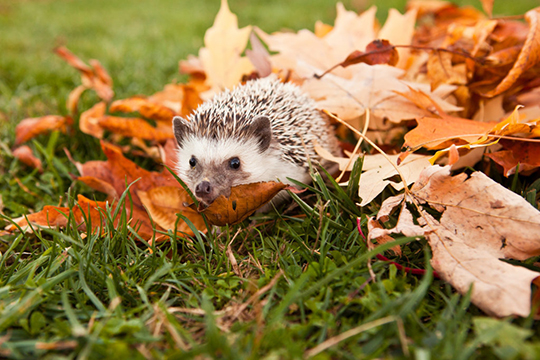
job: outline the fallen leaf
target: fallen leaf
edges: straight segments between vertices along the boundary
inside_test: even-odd
[[[398,123],[405,119],[412,119],[423,116],[429,116],[430,112],[420,108],[414,103],[399,94],[399,92],[408,92],[410,88],[421,90],[435,102],[445,112],[457,111],[461,109],[442,99],[456,88],[448,85],[441,86],[432,93],[427,85],[406,82],[399,79],[403,74],[403,70],[385,65],[369,65],[361,63],[355,66],[355,75],[350,79],[346,79],[329,74],[320,80],[310,79],[304,82],[303,88],[310,96],[316,100],[318,108],[327,110],[338,115],[341,119],[348,121],[360,117],[369,109],[372,117],[385,118],[393,122]]]
[[[503,140],[499,143],[504,146],[504,150],[491,153],[485,155],[504,168],[504,176],[514,175],[519,165],[519,172],[523,173],[540,167],[540,142],[515,141]]]
[[[30,167],[35,168],[42,172],[42,165],[41,160],[36,157],[33,153],[32,149],[28,145],[24,145],[17,148],[12,152],[13,156],[19,160],[23,163]]]
[[[82,132],[95,137],[102,140],[104,134],[104,130],[99,124],[99,119],[105,114],[106,108],[106,102],[99,102],[92,107],[81,114],[79,120],[79,127]]]
[[[363,51],[356,50],[347,56],[347,58],[336,66],[340,66],[345,67],[361,63],[365,63],[369,65],[386,64],[393,66],[397,64],[399,57],[398,53],[395,47],[386,40],[375,40],[367,45],[365,52]],[[330,69],[320,76],[316,76],[319,78],[332,70],[335,66]]]
[[[416,119],[418,126],[405,135],[405,142],[402,146],[406,149],[415,149],[421,146],[427,149],[441,149],[446,148],[453,144],[458,145],[473,143],[483,138],[497,123],[493,122],[481,122],[460,118],[447,116],[442,118],[425,117]]]
[[[536,8],[529,11],[524,15],[529,25],[529,32],[526,40],[515,63],[504,79],[499,84],[496,88],[481,95],[488,97],[493,97],[506,91],[513,85],[522,74],[540,61],[540,8]]]
[[[86,89],[93,89],[100,98],[106,102],[109,102],[114,96],[114,92],[112,88],[113,83],[111,78],[98,60],[90,60],[90,66],[86,65],[83,61],[64,47],[57,47],[54,51],[70,65],[76,69],[81,73],[82,86]],[[84,89],[77,89],[69,95],[67,107],[73,112],[75,111],[78,100]]]
[[[247,44],[251,29],[250,25],[239,30],[237,18],[230,10],[226,0],[222,0],[220,9],[215,19],[214,25],[205,32],[204,41],[205,46],[199,50],[199,57],[206,74],[206,82],[215,91],[219,91],[233,87],[239,83],[243,75],[253,72],[253,66],[247,57],[241,56]]]
[[[470,176],[463,174],[454,177],[450,176],[450,167],[431,166],[425,170],[410,191],[415,202],[419,204],[422,217],[418,219],[419,224],[414,224],[411,216],[400,216],[399,220],[404,222],[394,229],[374,230],[370,238],[401,232],[400,228],[412,229],[408,236],[426,236],[433,251],[432,265],[441,277],[464,295],[473,284],[471,301],[489,315],[501,317],[515,315],[526,317],[531,313],[531,282],[538,277],[540,273],[500,261],[501,258],[523,260],[540,254],[540,212],[520,196],[503,187],[480,172],[475,172]],[[401,195],[383,203],[380,214],[389,214],[405,196]],[[442,214],[439,221],[430,215],[434,209]],[[403,205],[402,213],[410,211]],[[407,197],[408,202],[414,201]]]
[[[271,200],[278,192],[286,188],[288,185],[278,182],[261,182],[235,186],[232,188],[230,197],[226,198],[222,195],[215,200],[208,208],[200,209],[200,212],[206,215],[210,224],[220,226],[233,225],[242,221]]]
[[[19,145],[39,135],[55,130],[59,130],[65,133],[68,126],[72,125],[73,121],[70,117],[55,115],[46,115],[46,116],[34,118],[28,118],[20,121],[20,123],[16,126],[15,131],[16,134],[15,145]]]
[[[431,88],[435,89],[442,84],[464,85],[468,83],[466,66],[464,63],[456,65],[452,65],[452,54],[448,52],[437,51],[433,51],[430,55],[427,65],[428,74],[427,74],[431,81]]]
[[[102,116],[96,121],[100,128],[110,131],[116,134],[128,137],[136,137],[142,139],[160,142],[174,138],[172,127],[170,124],[163,124],[158,122],[156,128],[143,119],[137,118],[127,118],[111,116]]]
[[[380,153],[373,155],[364,155],[363,158],[362,174],[359,182],[359,197],[362,199],[358,206],[365,206],[377,197],[389,184],[398,191],[404,188],[403,180],[408,185],[414,183],[418,178],[423,169],[431,166],[430,157],[426,155],[410,154],[397,166],[400,155],[389,155],[386,157]],[[337,157],[319,146],[315,146],[315,150],[323,159],[338,163],[340,171],[351,171],[358,156],[357,154],[353,158]],[[405,178],[394,181],[393,178],[399,174],[395,167],[396,165]]]
[[[193,233],[186,222],[178,218],[177,214],[180,213],[191,221],[197,229],[205,229],[205,224],[201,215],[196,211],[187,206],[189,204],[193,202],[187,192],[182,188],[167,186],[151,188],[147,191],[138,191],[137,193],[142,203],[147,210],[152,220],[164,229],[175,229],[176,227],[177,232],[186,233],[192,235]]]
[[[420,174],[423,170],[432,165],[429,161],[430,156],[413,154],[409,156],[398,166],[399,170],[405,178],[395,180],[391,179],[399,174],[395,168],[384,156],[380,154],[374,155],[366,155],[364,158],[363,172],[360,178],[358,194],[361,200],[358,206],[365,206],[371,202],[376,197],[389,185],[398,191],[403,190],[404,186],[403,181],[408,185],[412,184],[419,178]],[[398,154],[389,156],[393,164],[397,164]]]
[[[77,202],[73,208],[45,205],[41,211],[12,220],[24,231],[32,231],[28,223],[42,227],[67,227],[70,210],[75,224],[81,231],[90,231],[99,230],[101,234],[105,228],[105,222],[108,221],[105,214],[107,206],[115,206],[109,203],[91,200],[79,194],[77,197]],[[140,236],[149,240],[153,238],[155,233],[154,229],[149,224],[148,217],[145,211],[126,205],[126,211],[127,215],[130,220],[130,226],[135,229]],[[122,216],[120,211],[112,222],[117,226]],[[11,232],[16,231],[18,227],[12,224],[5,228]],[[92,225],[91,229],[86,228],[88,223]]]
[[[152,101],[144,97],[138,96],[114,101],[109,108],[109,112],[133,112],[138,111],[143,117],[159,121],[167,121],[172,123],[172,118],[178,114],[176,112],[169,108]]]
[[[264,46],[253,31],[250,35],[250,42],[252,49],[246,49],[246,55],[250,60],[259,76],[261,78],[269,76],[272,72],[272,66],[270,60],[270,55]]]

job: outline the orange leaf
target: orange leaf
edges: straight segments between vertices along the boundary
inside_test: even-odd
[[[425,117],[417,119],[418,126],[405,135],[405,139],[404,148],[414,149],[421,146],[427,149],[440,149],[448,147],[452,144],[457,145],[471,143],[480,139],[483,135],[488,133],[495,123],[489,122],[479,122],[471,120],[454,117],[434,118]]]
[[[99,119],[104,115],[106,108],[106,102],[99,102],[92,107],[81,114],[79,121],[79,126],[81,131],[85,133],[93,136],[99,139],[103,137],[104,132],[103,128],[99,124]]]
[[[76,113],[78,105],[79,100],[82,94],[86,89],[87,91],[87,87],[81,85],[79,86],[78,86],[69,93],[68,98],[66,102],[66,107],[69,112],[73,115]]]
[[[24,145],[17,148],[12,152],[13,156],[28,166],[35,168],[42,172],[42,164],[39,159],[35,157],[31,148],[26,145]]]
[[[222,195],[215,200],[210,206],[205,209],[201,210],[207,217],[210,224],[220,226],[236,224],[244,220],[258,209],[268,202],[280,191],[286,188],[288,185],[278,182],[261,182],[236,186],[231,189],[231,196],[227,199]]]
[[[522,74],[540,61],[540,7],[526,12],[525,18],[529,24],[529,32],[526,40],[518,57],[511,70],[496,88],[482,95],[488,97],[493,97],[509,89],[518,79]]]
[[[91,176],[81,176],[76,179],[82,182],[92,188],[96,190],[108,194],[111,199],[115,199],[119,197],[119,195],[114,187],[110,183],[98,178]]]
[[[173,117],[177,115],[177,113],[169,108],[149,100],[149,99],[142,97],[133,97],[127,99],[117,100],[112,103],[109,110],[111,112],[133,112],[137,111],[141,113],[141,115],[149,119],[165,121],[171,122]]]
[[[71,52],[65,47],[58,47],[53,51],[58,55],[64,59],[68,64],[87,76],[91,78],[94,74],[92,68],[90,67],[79,58]]]
[[[192,203],[192,200],[186,191],[182,188],[166,186],[152,188],[147,191],[138,191],[137,194],[154,222],[165,229],[175,229],[176,222],[179,221],[176,230],[179,232],[194,235],[187,223],[182,220],[178,221],[177,213],[180,213],[191,221],[197,229],[205,229],[205,224],[201,215],[196,211],[185,205]]]
[[[101,128],[126,137],[135,137],[147,140],[152,140],[161,142],[174,137],[172,126],[162,125],[158,123],[158,127],[154,127],[144,120],[139,118],[126,118],[111,116],[104,116],[98,119],[98,124]]]
[[[98,60],[90,60],[91,67],[87,65],[79,58],[64,47],[60,47],[53,50],[70,65],[76,69],[81,73],[82,82],[84,87],[93,89],[100,98],[107,102],[108,102],[114,97],[114,93],[112,89],[112,80],[106,71],[102,66]],[[78,91],[73,95],[73,99],[68,104],[72,106],[76,103],[75,99]],[[73,108],[68,106],[69,110]],[[80,91],[79,96],[82,91]]]
[[[142,205],[135,192],[141,190],[146,191],[154,187],[163,186],[168,186],[181,187],[167,170],[161,173],[148,171],[140,167],[128,159],[124,157],[120,150],[109,144],[102,142],[102,149],[108,159],[107,161],[90,161],[83,164],[79,164],[78,168],[82,176],[91,176],[109,183],[113,186],[117,194],[122,194],[126,188],[126,184],[128,185],[137,180],[130,188],[134,204]]]
[[[33,118],[28,118],[21,121],[15,128],[16,136],[15,145],[18,145],[27,141],[41,134],[55,130],[59,130],[65,133],[67,126],[72,124],[72,118],[58,115],[48,115],[43,117]]]
[[[536,142],[515,141],[501,140],[500,143],[504,146],[505,150],[485,155],[504,168],[504,176],[508,177],[516,172],[518,164],[519,166],[519,172],[525,172],[540,167],[540,143]]]

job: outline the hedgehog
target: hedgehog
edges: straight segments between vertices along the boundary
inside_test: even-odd
[[[173,118],[173,130],[178,146],[177,173],[197,198],[206,205],[210,205],[219,195],[230,196],[232,187],[243,184],[267,181],[279,181],[292,185],[290,178],[306,184],[311,182],[309,163],[325,166],[328,164],[314,150],[315,143],[337,155],[339,151],[338,142],[329,121],[315,106],[315,102],[296,85],[282,82],[274,77],[269,77],[250,81],[231,90],[225,90],[202,104],[187,119],[177,116]],[[281,195],[273,199],[274,205],[285,199],[287,195]]]

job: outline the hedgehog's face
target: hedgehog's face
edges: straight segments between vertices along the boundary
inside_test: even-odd
[[[199,137],[187,121],[179,117],[174,117],[173,122],[174,132],[179,146],[178,165],[177,169],[179,176],[186,184],[199,200],[208,205],[221,195],[229,198],[232,186],[260,181],[260,168],[264,168],[264,153],[268,150],[271,140],[271,131],[269,119],[265,117],[257,117],[249,126],[248,132],[244,130],[241,140],[233,136],[221,137]]]

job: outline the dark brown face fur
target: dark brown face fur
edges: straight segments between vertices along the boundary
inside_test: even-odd
[[[231,193],[231,188],[237,184],[246,182],[249,178],[251,174],[242,168],[242,164],[240,159],[240,166],[237,170],[230,167],[232,158],[220,163],[204,162],[197,159],[197,163],[188,173],[188,178],[185,183],[192,184],[190,187],[199,200],[209,206],[218,196],[223,195],[228,198]]]

